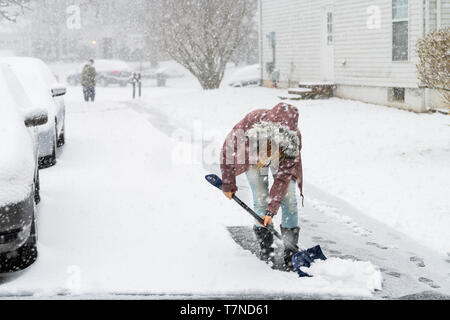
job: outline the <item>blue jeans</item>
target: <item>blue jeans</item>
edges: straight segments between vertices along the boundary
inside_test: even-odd
[[[260,169],[254,168],[250,168],[246,173],[253,195],[254,205],[254,210],[262,219],[265,215],[268,204],[269,192],[269,168],[264,168]],[[281,224],[283,228],[295,228],[299,226],[298,215],[298,209],[296,195],[297,184],[293,179],[289,186],[286,194],[281,203],[282,215],[282,222]],[[271,168],[273,175],[275,169]],[[257,222],[256,226],[260,226]]]

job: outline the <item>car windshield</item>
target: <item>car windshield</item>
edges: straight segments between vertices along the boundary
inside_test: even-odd
[[[2,109],[13,108],[17,109],[24,110],[31,107],[31,103],[22,85],[17,78],[11,69],[8,65],[0,62],[0,88],[2,88],[0,91],[0,98]]]

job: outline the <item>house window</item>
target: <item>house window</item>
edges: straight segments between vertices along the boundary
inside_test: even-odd
[[[408,4],[408,0],[392,0],[392,21],[393,25],[392,28],[393,32],[392,43],[392,56],[393,61],[408,61],[409,41],[409,23]]]
[[[332,12],[327,12],[327,43],[328,45],[332,45],[333,43],[333,19]]]
[[[405,88],[398,88],[394,87],[389,89],[389,95],[388,100],[392,102],[404,102],[405,100]]]

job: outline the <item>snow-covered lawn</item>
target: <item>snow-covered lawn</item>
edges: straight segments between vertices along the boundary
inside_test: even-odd
[[[279,102],[277,90],[261,88],[234,89],[225,87],[219,90],[201,92],[197,83],[189,78],[168,81],[169,88],[145,87],[143,99],[130,102],[131,88],[98,88],[98,102],[91,104],[82,103],[81,88],[70,88],[67,100],[67,144],[61,154],[57,166],[41,172],[42,196],[38,224],[40,257],[36,264],[18,278],[0,286],[0,295],[29,294],[39,297],[62,293],[94,296],[134,293],[158,295],[176,294],[245,296],[263,294],[270,297],[283,295],[369,297],[383,287],[379,266],[372,262],[336,257],[314,264],[309,271],[315,277],[298,279],[297,274],[274,271],[235,243],[227,231],[226,226],[253,224],[242,210],[205,182],[204,174],[218,171],[216,154],[230,128],[253,108],[271,108]],[[355,102],[333,99],[292,103],[300,109],[300,128],[303,134],[306,207],[300,213],[310,219],[322,211],[342,224],[342,229],[332,228],[336,235],[345,233],[347,223],[358,236],[367,232],[354,220],[311,195],[317,188],[345,201],[367,215],[391,226],[442,254],[450,251],[449,221],[450,203],[447,196],[449,188],[449,119],[440,115],[421,115]],[[250,198],[245,179],[239,177],[240,194],[247,202]],[[304,244],[322,241],[309,239]]]

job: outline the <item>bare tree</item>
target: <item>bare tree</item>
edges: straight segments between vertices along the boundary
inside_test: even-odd
[[[424,86],[431,89],[435,89],[442,97],[445,102],[450,106],[450,28],[449,27],[432,32],[427,35],[422,39],[418,41],[417,46],[420,61],[417,67],[419,78]]]
[[[11,21],[16,21],[17,16],[21,13],[22,13],[25,7],[25,5],[31,0],[0,0],[0,21],[4,19]]]
[[[235,50],[241,45],[253,28],[256,11],[256,1],[246,0],[154,0],[152,12],[153,19],[151,27],[154,31],[156,25],[159,35],[159,42],[165,52],[173,59],[189,70],[198,80],[204,89],[214,89],[219,87],[224,75],[226,65],[230,60]]]

